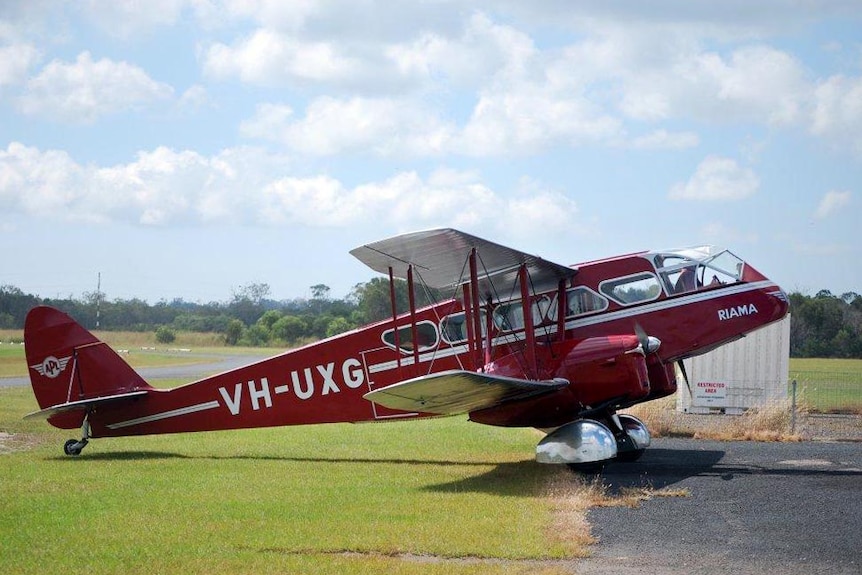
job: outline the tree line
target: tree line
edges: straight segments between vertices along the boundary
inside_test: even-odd
[[[321,284],[310,286],[311,297],[276,301],[271,298],[269,284],[250,283],[233,291],[230,300],[223,302],[197,303],[176,299],[152,304],[140,299],[107,299],[104,293],[86,292],[79,298],[54,299],[35,296],[10,285],[0,285],[0,329],[22,329],[28,311],[36,305],[50,305],[63,310],[88,329],[136,331],[155,331],[160,342],[169,342],[178,331],[209,332],[222,334],[227,345],[275,346],[282,345],[291,346],[332,336],[363,325],[391,317],[389,281],[384,278],[375,278],[368,282],[357,284],[344,299],[331,298],[329,286]],[[790,353],[792,357],[862,358],[862,296],[852,291],[837,297],[827,290],[822,290],[811,296],[796,292],[789,294],[791,304]],[[399,313],[408,310],[408,296],[405,282],[397,281],[396,298]],[[417,305],[421,306],[441,299],[441,293],[418,290]]]
[[[10,285],[0,285],[0,329],[23,329],[27,311],[38,305],[50,305],[67,313],[83,326],[91,330],[155,332],[158,341],[168,343],[181,331],[221,333],[227,345],[272,346],[281,345],[292,346],[329,337],[377,321],[391,317],[391,299],[388,279],[376,278],[368,282],[357,284],[344,299],[330,297],[330,288],[322,283],[310,287],[311,297],[276,301],[270,297],[270,285],[263,283],[251,283],[234,290],[228,302],[191,303],[182,299],[164,300],[152,304],[140,299],[109,299],[98,291],[86,292],[79,298],[41,298]],[[398,314],[408,310],[408,296],[406,282],[398,280],[395,289]],[[440,293],[417,293],[417,305],[423,306],[440,300]]]

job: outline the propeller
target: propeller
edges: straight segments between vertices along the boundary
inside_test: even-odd
[[[639,322],[635,322],[634,326],[634,330],[645,355],[647,354],[656,352],[659,348],[661,342],[658,338],[648,335]]]

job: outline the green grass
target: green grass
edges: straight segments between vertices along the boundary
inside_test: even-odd
[[[795,371],[839,372],[850,372],[858,374],[860,382],[862,379],[862,359],[844,359],[822,358],[790,358],[789,364],[791,373]]]
[[[828,413],[862,413],[862,360],[850,359],[825,359],[791,358],[790,362],[789,383],[797,380],[797,400],[800,405],[810,411]]]
[[[22,376],[26,374],[27,369],[23,346],[4,344],[0,346],[0,377]]]
[[[171,350],[177,348],[171,348],[161,345],[154,350],[142,350],[129,345],[126,341],[110,344],[114,349],[129,350],[122,354],[123,359],[129,363],[134,368],[197,364],[211,362],[212,358],[207,356],[234,355],[247,355],[251,358],[258,357],[268,357],[284,351],[283,349],[269,348],[228,347],[221,346],[211,347],[202,346],[191,348],[192,353]],[[27,376],[27,366],[23,346],[4,344],[0,346],[0,377],[22,377]]]
[[[77,459],[62,455],[61,442],[75,434],[50,428],[44,422],[21,421],[21,415],[36,408],[27,388],[0,389],[0,430],[16,436],[5,445],[18,450],[0,456],[0,566],[4,574],[49,573],[299,573],[524,573],[538,570],[523,561],[564,558],[575,552],[570,543],[549,532],[554,509],[545,495],[549,483],[564,471],[532,461],[535,432],[479,426],[458,418],[379,424],[314,426],[94,440]],[[553,564],[542,565],[546,574],[560,572]],[[490,561],[461,561],[463,557],[494,559]]]

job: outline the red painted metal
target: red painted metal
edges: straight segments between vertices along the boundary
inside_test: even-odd
[[[565,315],[564,310],[568,310],[566,284],[565,280],[560,280],[557,291],[557,331],[558,341],[564,341],[566,336],[565,329]]]
[[[414,366],[419,365],[419,350],[420,344],[419,340],[416,316],[416,308],[414,284],[413,271],[412,265],[407,268],[407,282],[411,331]]]
[[[527,269],[525,265],[521,265],[518,273],[522,306],[522,310],[525,340],[525,349],[527,364],[527,368],[526,379],[535,379],[538,372],[537,365],[535,333],[532,316],[532,309],[529,288],[529,277],[527,273]]]
[[[581,287],[600,295],[603,281],[640,273],[657,274],[654,264],[644,252],[578,265],[579,272],[569,286],[555,286],[542,295],[525,291],[529,278],[520,276],[525,326],[502,333],[491,320],[492,309],[487,309],[487,340],[483,341],[475,250],[470,257],[470,280],[462,286],[463,297],[418,310],[412,298],[409,312],[397,318],[394,279],[390,290],[393,318],[246,366],[168,390],[152,389],[126,362],[62,312],[45,306],[32,309],[25,326],[26,353],[34,392],[41,408],[144,390],[143,396],[94,406],[87,417],[94,437],[167,433],[335,422],[370,421],[384,417],[420,417],[424,415],[381,409],[362,398],[365,393],[404,380],[404,373],[419,374],[454,369],[476,369],[485,364],[489,373],[519,378],[565,378],[571,384],[556,392],[471,413],[471,420],[491,425],[553,427],[572,421],[587,410],[607,405],[610,410],[674,393],[673,361],[707,351],[785,316],[789,305],[781,289],[750,265],[744,264],[739,282],[701,287],[690,293],[671,293],[666,287],[651,300],[625,306],[609,298],[607,308],[566,316],[566,287]],[[454,342],[441,337],[435,347],[422,351],[414,344],[412,356],[403,356],[398,332],[409,320],[417,343],[416,326],[426,321],[441,327],[440,317],[465,313],[466,339]],[[80,427],[86,414],[82,408],[53,414],[48,422],[60,428]],[[533,325],[532,303],[543,297],[557,298],[557,316],[542,318]],[[658,352],[643,355],[635,326],[662,341]],[[385,344],[382,333],[394,327],[395,346]],[[525,348],[529,358],[526,370],[522,362]]]
[[[398,318],[397,301],[395,287],[394,269],[390,266],[388,270],[389,272],[389,282],[390,300],[392,319],[393,332],[395,348],[399,350],[401,346],[400,337],[400,333],[398,323]],[[400,375],[402,366],[400,353],[396,357],[396,361]]]
[[[473,356],[476,365],[484,365],[482,361],[482,347],[483,343],[481,335],[481,316],[480,297],[478,283],[477,251],[474,247],[470,253],[469,259],[470,279],[471,306],[473,313],[472,320],[474,336],[473,340],[475,348]]]

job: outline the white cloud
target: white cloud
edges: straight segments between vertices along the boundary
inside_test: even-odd
[[[697,147],[700,142],[699,136],[693,132],[669,132],[663,129],[660,129],[645,135],[633,138],[631,142],[631,147],[644,150],[677,149],[683,149]]]
[[[846,206],[851,202],[851,192],[847,191],[835,191],[833,190],[826,193],[821,200],[814,214],[816,219],[824,219]]]
[[[355,77],[363,67],[362,61],[344,53],[336,42],[301,41],[292,36],[267,29],[259,29],[250,36],[240,39],[229,46],[221,43],[214,44],[205,51],[203,65],[205,73],[219,79],[237,77],[244,82],[262,85],[274,85],[291,80],[338,83],[348,81]]]
[[[497,226],[501,233],[511,233],[528,237],[535,234],[538,229],[544,234],[569,231],[577,220],[578,210],[576,202],[558,192],[540,188],[536,183],[527,183],[525,188],[518,195],[507,202],[506,209],[502,214],[505,218],[498,221]]]
[[[294,118],[293,110],[287,105],[259,104],[255,117],[240,125],[243,136],[278,141],[297,152],[314,155],[332,155],[347,151],[368,151],[382,156],[405,155],[435,155],[445,150],[453,136],[454,127],[436,118],[434,112],[410,101],[383,99],[353,98],[346,101],[324,96],[313,101],[308,107],[303,118]]]
[[[395,67],[400,74],[418,79],[424,82],[437,83],[444,81],[457,86],[485,86],[492,78],[523,76],[529,65],[539,53],[529,35],[511,26],[495,23],[484,13],[474,13],[466,22],[460,36],[450,37],[426,31],[409,43],[395,44],[384,48],[386,56],[395,63]]]
[[[181,96],[178,103],[180,106],[190,108],[201,108],[211,103],[210,98],[205,87],[199,84],[195,84],[187,89]]]
[[[693,176],[686,183],[678,183],[673,186],[669,194],[669,199],[688,200],[723,201],[744,199],[756,193],[759,187],[759,179],[751,169],[740,167],[735,160],[717,156],[709,156],[698,165]]]
[[[145,2],[108,0],[86,0],[82,6],[89,19],[97,25],[105,32],[116,37],[125,38],[147,32],[156,27],[173,25],[178,21],[185,6],[192,3],[188,0],[149,0]]]
[[[0,210],[8,214],[22,212],[50,219],[69,217],[81,198],[87,194],[87,170],[77,164],[64,151],[50,151],[44,152],[12,142],[6,150],[0,150]]]
[[[813,133],[833,141],[836,146],[848,146],[856,153],[862,155],[862,77],[850,78],[838,75],[829,78],[817,86],[815,93],[815,107],[812,118],[811,129]]]
[[[166,225],[179,222],[246,221],[249,208],[254,202],[254,191],[262,188],[268,174],[278,167],[285,165],[285,158],[263,154],[260,150],[240,148],[225,151],[211,158],[191,151],[176,151],[163,147],[139,153],[134,162],[107,167],[78,164],[64,151],[43,151],[14,142],[0,152],[0,211],[7,213],[21,213],[51,220],[95,222],[119,221],[150,225]]]
[[[331,177],[323,176],[307,178],[284,178],[273,183],[264,190],[265,201],[262,217],[267,224],[298,223],[316,226],[343,226],[370,221],[380,222],[406,229],[424,227],[444,222],[459,226],[469,225],[487,219],[493,208],[499,206],[500,199],[471,173],[440,169],[424,181],[416,172],[402,172],[384,181],[364,184],[351,189]]]
[[[486,156],[536,153],[553,144],[576,145],[586,142],[606,143],[620,139],[623,129],[617,119],[604,114],[586,99],[575,94],[565,94],[548,85],[519,84],[507,89],[488,89],[483,92],[462,134],[458,151],[471,156]]]
[[[294,31],[302,28],[310,17],[320,13],[325,7],[324,3],[317,0],[294,0],[287,2],[280,0],[224,0],[217,8],[226,21],[241,19],[248,19],[276,30]]]
[[[801,64],[789,54],[766,45],[754,45],[736,48],[728,56],[700,50],[698,46],[685,46],[686,51],[659,59],[642,68],[637,67],[639,58],[619,62],[623,91],[620,107],[625,114],[634,119],[655,121],[683,117],[725,122],[742,120],[762,122],[772,125],[791,125],[799,121],[804,107],[810,98],[811,88]]]
[[[11,85],[16,85],[22,83],[26,77],[31,67],[36,64],[40,56],[39,51],[33,46],[29,44],[16,44],[0,47],[0,88]]]
[[[295,224],[316,227],[340,227],[378,221],[399,229],[413,229],[443,224],[456,226],[501,225],[505,222],[523,226],[528,220],[532,229],[560,229],[576,215],[575,203],[562,195],[535,187],[510,199],[490,189],[476,172],[441,168],[424,178],[414,171],[399,172],[387,179],[348,187],[332,176],[274,177],[289,164],[284,158],[249,148],[230,149],[209,157],[187,150],[177,151],[164,147],[140,152],[133,162],[104,167],[77,164],[65,151],[42,151],[15,142],[0,152],[0,211],[7,214],[21,214],[51,221],[67,221],[93,223],[122,222],[148,226],[166,226],[201,223],[231,223],[269,225]]]
[[[27,82],[26,89],[20,100],[20,109],[27,115],[44,115],[54,119],[76,123],[89,123],[101,116],[147,105],[153,102],[170,98],[173,92],[170,86],[153,80],[139,67],[123,62],[115,62],[105,58],[94,61],[89,52],[81,52],[74,63],[65,63],[55,60],[46,65],[40,74]]]

